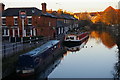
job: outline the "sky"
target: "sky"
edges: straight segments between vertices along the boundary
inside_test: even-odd
[[[85,11],[90,12],[102,11],[104,10],[108,7],[111,6],[115,8],[118,8],[118,3],[120,0],[0,0],[0,4],[1,2],[5,4],[5,8],[18,7],[38,7],[36,8],[40,9],[42,8],[41,3],[45,2],[46,4],[47,2],[47,9],[50,10],[48,9],[56,10],[61,9],[72,12],[87,12]]]

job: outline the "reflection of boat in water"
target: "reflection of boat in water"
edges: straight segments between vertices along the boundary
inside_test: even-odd
[[[63,45],[69,47],[78,46],[79,45],[85,40],[89,37],[88,32],[84,32],[82,33],[78,34],[80,33],[76,34],[69,34],[65,35],[65,38],[63,42]]]
[[[48,77],[51,72],[60,64],[63,56],[63,54],[60,54],[51,61],[50,62],[50,63],[46,65],[48,66],[45,66],[45,68],[39,72],[37,72],[37,75],[36,73],[33,77],[33,75],[24,77],[19,76],[15,74],[10,76],[5,79],[2,80],[48,80]],[[44,65],[43,63],[40,67],[40,69],[42,65],[43,67]],[[46,62],[49,62],[49,61],[45,59]],[[51,57],[51,56],[50,55],[50,57]],[[53,57],[52,56],[52,58],[53,58]],[[24,73],[24,75],[25,75],[25,74]]]
[[[87,43],[88,39],[87,40],[85,39],[80,45],[76,46],[73,45],[73,47],[69,47],[65,46],[65,49],[68,51],[74,52],[78,51],[82,48],[83,48],[86,43]]]
[[[60,64],[61,60],[61,57],[63,56],[60,57],[47,67],[43,72],[38,75],[37,76],[35,80],[37,80],[46,79],[51,72]]]
[[[57,51],[60,47],[59,40],[52,40],[39,47],[35,49],[34,50],[24,54],[20,55],[18,61],[17,69],[16,70],[17,74],[21,75],[22,76],[34,75],[36,72],[40,71],[43,65],[47,64],[47,63],[51,60],[45,61],[49,55],[53,55],[55,51]]]

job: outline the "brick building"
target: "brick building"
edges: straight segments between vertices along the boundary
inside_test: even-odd
[[[19,37],[20,38],[24,37],[28,37],[33,36],[31,37],[37,36],[41,36],[50,37],[54,38],[54,37],[67,32],[70,28],[71,29],[75,27],[78,27],[77,22],[76,24],[77,19],[73,16],[69,14],[60,13],[56,12],[48,13],[46,10],[47,4],[45,3],[40,4],[42,5],[42,10],[40,10],[34,7],[30,7],[14,8],[9,8],[5,10],[4,8],[5,6],[6,5],[2,4],[2,30],[3,40],[4,38],[7,39]],[[20,14],[21,12],[25,12],[26,14],[26,16],[24,20],[22,19],[21,18]]]
[[[59,35],[67,32],[67,31],[76,27],[78,27],[78,19],[76,19],[73,15],[67,14],[66,14],[62,12],[52,11],[54,12],[49,12],[52,14],[56,16],[57,18],[57,24],[56,31],[56,35]]]
[[[56,26],[56,17],[51,14],[47,13],[46,10],[46,3],[42,3],[42,10],[40,10],[34,7],[28,8],[30,7],[24,8],[9,8],[5,10],[4,9],[4,5],[1,6],[3,7],[2,10],[3,8],[2,13],[2,32],[3,38],[18,37],[22,37],[37,36],[54,37],[55,35],[55,29],[54,29]],[[26,13],[26,19],[25,17],[23,24],[24,22],[24,36],[23,36],[22,32],[23,34],[23,29],[22,29],[23,27],[22,20],[19,15],[20,11],[25,11]]]

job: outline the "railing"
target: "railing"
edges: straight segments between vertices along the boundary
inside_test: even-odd
[[[44,38],[38,39],[39,38],[29,40],[22,42],[8,43],[3,43],[2,46],[2,52],[1,50],[2,54],[2,58],[6,58],[16,54],[20,52],[20,51],[24,51],[23,52],[30,49],[34,47],[34,48],[39,46],[43,44],[52,38],[48,37],[46,38],[45,36]]]

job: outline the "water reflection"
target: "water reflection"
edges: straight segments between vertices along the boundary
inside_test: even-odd
[[[101,42],[108,48],[113,48],[116,44],[118,49],[117,52],[117,56],[118,58],[116,63],[115,64],[115,68],[114,66],[115,71],[113,72],[114,80],[120,80],[120,36],[119,32],[120,34],[120,29],[118,29],[118,35],[112,34],[112,32],[106,32],[96,31],[92,31],[90,35],[91,37],[96,39],[97,40]]]
[[[88,41],[84,42],[83,41],[84,47],[80,47],[83,45],[79,45],[79,48],[78,46],[67,48],[68,51],[67,52],[64,56],[64,57],[61,63],[62,65],[53,71],[48,77],[51,78],[111,78],[115,77],[112,75],[116,72],[114,72],[114,67],[116,60],[116,52],[115,52],[117,48],[116,44],[116,40],[112,34],[106,31],[94,31],[96,30],[92,31],[91,30]],[[72,54],[75,53],[77,54]]]
[[[118,54],[117,57],[118,55],[118,60],[115,65],[115,72],[114,76],[115,80],[120,80],[120,28],[118,31],[119,34],[115,36],[116,42],[118,49]]]
[[[80,49],[84,47],[88,40],[88,38],[84,40],[80,45],[71,47],[64,46],[65,49],[69,52],[75,52],[80,51]]]
[[[44,79],[42,80],[47,80],[48,75],[60,64],[62,57],[61,57],[56,60],[45,69],[45,71],[44,71],[38,75],[36,77],[34,80],[39,80]]]
[[[108,48],[113,48],[116,44],[114,37],[113,38],[109,32],[99,31],[92,31],[90,35],[91,37],[96,39],[97,41],[101,42]]]

